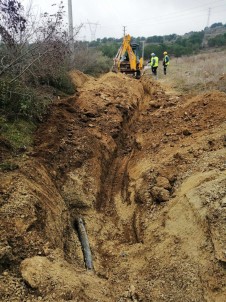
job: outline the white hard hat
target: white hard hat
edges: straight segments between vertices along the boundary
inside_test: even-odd
[[[155,56],[155,53],[151,53],[151,56]]]

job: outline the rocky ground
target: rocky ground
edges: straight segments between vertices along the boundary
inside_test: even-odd
[[[102,302],[106,301],[181,302],[224,302],[226,293],[226,144],[226,94],[218,89],[194,95],[178,94],[145,74],[139,81],[120,74],[109,73],[98,79],[90,78],[78,72],[72,72],[72,77],[79,88],[75,96],[54,103],[49,114],[37,130],[33,148],[12,156],[8,142],[1,142],[1,163],[10,162],[10,168],[0,172],[0,232],[0,301],[79,301]],[[75,220],[83,218],[91,247],[94,270],[86,269]]]

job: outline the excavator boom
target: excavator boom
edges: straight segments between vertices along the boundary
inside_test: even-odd
[[[143,67],[143,58],[139,58],[138,53],[138,44],[131,44],[131,37],[130,35],[126,35],[123,40],[123,42],[116,55],[114,59],[114,64],[112,70],[112,71],[117,72],[121,72],[127,74],[132,74],[137,78],[139,78]]]

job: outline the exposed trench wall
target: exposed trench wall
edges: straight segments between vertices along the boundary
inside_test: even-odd
[[[140,273],[145,280],[138,280],[136,284],[138,294],[131,290],[121,298],[138,299],[158,301],[161,297],[166,301],[181,301],[183,294],[195,301],[222,301],[223,281],[218,291],[214,293],[218,273],[223,278],[223,271],[217,261],[225,261],[223,250],[224,214],[214,202],[205,207],[202,203],[207,195],[213,200],[218,193],[218,203],[223,204],[225,192],[217,193],[223,181],[224,173],[212,172],[197,185],[190,188],[188,184],[194,184],[198,178],[192,178],[192,173],[200,173],[192,163],[195,155],[205,143],[204,138],[197,138],[197,146],[190,152],[190,135],[183,134],[184,128],[176,135],[171,129],[178,127],[178,122],[171,126],[170,107],[177,106],[178,98],[173,100],[166,96],[158,84],[145,77],[139,82],[125,78],[122,74],[118,76],[110,74],[96,81],[91,81],[82,86],[79,96],[61,101],[53,107],[52,113],[47,122],[38,131],[34,150],[29,161],[20,161],[19,170],[6,175],[4,187],[5,203],[1,209],[4,218],[1,224],[2,230],[9,229],[8,233],[4,232],[1,258],[3,262],[3,270],[14,263],[18,265],[22,262],[20,269],[24,279],[32,288],[53,299],[52,294],[54,290],[60,298],[71,299],[77,297],[82,289],[86,288],[84,295],[86,301],[95,301],[95,295],[99,295],[100,301],[112,301],[112,297],[120,299],[124,286],[135,282]],[[94,258],[94,270],[96,274],[87,277],[80,245],[73,223],[80,214],[84,217]],[[223,126],[217,137],[213,132],[216,148],[222,149]],[[204,159],[198,163],[200,167],[209,167]],[[161,123],[166,126],[165,116],[167,120],[167,131],[160,127]],[[218,162],[222,162],[223,155],[217,154]],[[64,283],[67,278],[71,279],[63,290]],[[189,241],[196,238],[198,243],[193,244]],[[187,176],[188,183],[181,187]],[[210,274],[216,274],[212,281]],[[214,165],[214,155],[210,161]],[[209,190],[210,186],[215,187],[213,191]],[[216,211],[219,219],[216,224]],[[101,286],[102,290],[98,292],[97,287]],[[208,267],[211,273],[205,272]],[[121,283],[120,291],[116,290]],[[177,275],[180,280],[176,283]],[[206,216],[211,217],[208,222]],[[112,292],[113,287],[117,293]]]

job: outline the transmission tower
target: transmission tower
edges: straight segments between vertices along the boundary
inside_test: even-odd
[[[203,40],[202,43],[202,47],[206,47],[205,46],[207,43],[206,36],[207,34],[210,21],[211,8],[209,8],[208,11],[207,24],[205,29],[204,30]]]
[[[211,8],[209,8],[208,11],[207,26],[208,28],[209,26],[210,20]]]
[[[125,38],[126,32],[126,26],[123,26],[123,35]]]
[[[87,23],[89,26],[90,31],[91,35],[91,41],[94,41],[96,38],[96,34],[97,26],[101,24],[95,23],[93,23],[88,21]]]

